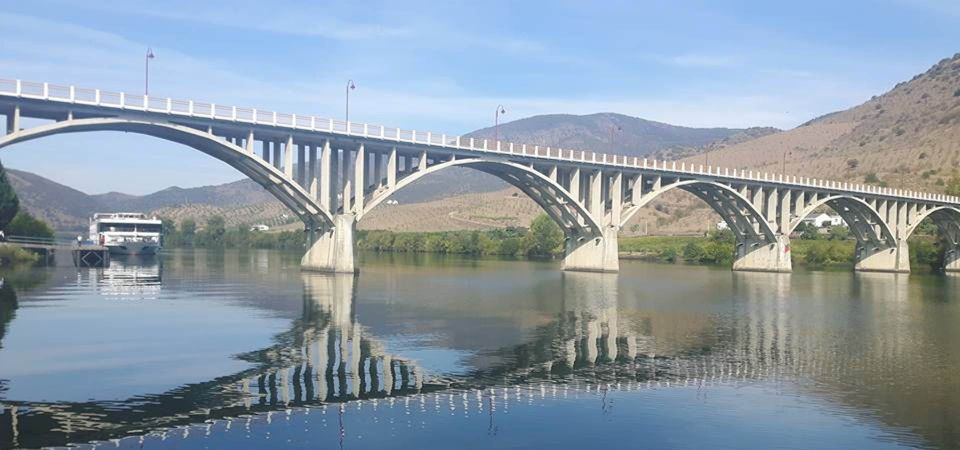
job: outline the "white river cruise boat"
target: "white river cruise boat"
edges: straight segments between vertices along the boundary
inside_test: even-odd
[[[161,238],[162,222],[156,218],[149,218],[143,213],[95,213],[91,220],[89,238],[93,241],[108,248],[112,254],[133,255],[156,255],[161,248]]]

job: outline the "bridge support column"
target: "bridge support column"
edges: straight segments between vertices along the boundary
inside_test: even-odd
[[[303,257],[300,266],[305,270],[340,273],[356,273],[355,258],[355,240],[356,218],[355,214],[342,214],[334,216],[334,226],[319,231],[311,232],[312,236],[308,243],[309,247]]]
[[[617,227],[604,227],[602,237],[586,238],[579,240],[575,238],[568,239],[565,245],[565,256],[562,268],[566,271],[605,272],[619,272]]]
[[[943,269],[945,273],[960,273],[960,247],[953,245],[949,245],[946,249],[944,254]]]
[[[785,235],[777,235],[777,242],[753,242],[749,241],[737,243],[735,259],[733,265],[733,270],[738,271],[783,272],[792,272],[791,251],[789,237]]]
[[[857,260],[855,266],[855,271],[870,272],[910,273],[909,252],[908,242],[904,239],[898,239],[896,247],[891,247],[880,250],[871,252],[862,244],[858,243],[856,252]]]

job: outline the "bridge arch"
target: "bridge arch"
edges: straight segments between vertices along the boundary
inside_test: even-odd
[[[861,244],[871,243],[877,246],[897,246],[895,234],[890,226],[872,206],[863,200],[852,196],[840,195],[832,195],[807,204],[797,217],[791,221],[787,234],[793,233],[803,220],[821,206],[828,206],[843,218],[847,225]]]
[[[944,206],[939,206],[923,212],[915,217],[912,223],[906,230],[904,234],[905,238],[909,238],[924,220],[929,219],[938,227],[943,237],[951,238],[950,232],[960,232],[960,209]],[[951,242],[953,244],[957,246],[958,242]]]
[[[330,225],[334,222],[329,212],[322,209],[310,195],[293,180],[286,177],[281,171],[240,147],[217,136],[194,128],[174,123],[114,118],[84,118],[59,121],[16,131],[0,137],[0,149],[18,143],[58,134],[97,131],[121,131],[151,136],[184,145],[204,153],[224,162],[258,183],[292,211],[307,225],[314,228]]]
[[[701,199],[711,207],[737,235],[738,240],[743,239],[757,239],[767,242],[775,242],[777,239],[775,230],[758,209],[746,198],[732,187],[717,182],[698,180],[684,180],[669,184],[643,195],[637,203],[629,207],[624,211],[620,220],[620,227],[625,226],[639,211],[661,195],[674,189],[679,189],[688,192]]]
[[[473,158],[466,158],[437,163],[399,179],[394,187],[376,191],[370,201],[364,205],[363,211],[357,217],[358,222],[375,207],[403,188],[429,175],[451,167],[464,167],[474,169],[494,176],[519,189],[539,206],[563,229],[566,236],[598,237],[602,235],[602,224],[594,217],[565,189],[557,182],[528,166],[501,159]]]

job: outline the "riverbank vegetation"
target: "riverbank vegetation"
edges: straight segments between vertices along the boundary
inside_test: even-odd
[[[250,231],[246,224],[228,228],[223,217],[213,216],[208,219],[201,229],[194,219],[185,219],[178,224],[171,220],[162,219],[163,245],[169,248],[244,248],[275,249],[303,249],[306,241],[304,231],[293,231],[269,232]]]
[[[532,221],[530,228],[513,228],[477,231],[419,232],[397,232],[376,230],[356,232],[358,250],[374,252],[421,253],[548,258],[563,256],[564,237],[561,229],[545,214]],[[201,229],[193,219],[185,219],[178,225],[168,220],[163,221],[164,245],[169,248],[245,248],[302,250],[307,242],[303,231],[266,232],[252,231],[246,226],[227,228],[222,217],[210,217]],[[735,238],[730,230],[710,232],[703,236],[648,236],[619,238],[620,258],[675,263],[718,265],[730,266],[734,260]],[[845,226],[834,226],[822,229],[803,223],[791,239],[791,252],[794,265],[823,269],[853,267],[856,243]],[[918,270],[925,268],[938,269],[942,263],[943,252],[934,227],[924,224],[909,241],[911,265]]]
[[[727,230],[709,233],[705,236],[653,236],[620,238],[621,257],[673,263],[730,265],[733,261],[735,242],[732,232]],[[851,237],[847,228],[842,226],[835,226],[821,232],[815,228],[800,227],[791,240],[791,253],[793,264],[822,269],[852,267],[855,263],[856,241]],[[923,227],[908,240],[911,265],[915,270],[937,270],[942,266],[943,252],[941,244],[937,238],[935,227]]]
[[[54,234],[50,227],[43,221],[34,217],[20,207],[19,199],[8,178],[1,162],[0,164],[0,228],[6,236],[17,236],[47,238],[52,238]],[[33,264],[37,263],[41,259],[35,252],[11,245],[0,245],[0,267]]]
[[[376,252],[428,253],[475,255],[488,255],[537,257],[542,258],[563,255],[563,232],[548,216],[542,215],[532,221],[530,229],[516,228],[480,231],[420,232],[406,232],[372,231],[358,233],[358,249]]]

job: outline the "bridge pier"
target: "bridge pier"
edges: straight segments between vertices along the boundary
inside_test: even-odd
[[[356,273],[355,256],[355,244],[356,214],[342,214],[334,216],[334,223],[332,227],[328,227],[320,231],[311,231],[308,242],[309,247],[303,257],[301,263],[302,270],[339,273]]]
[[[619,260],[617,234],[617,227],[604,227],[601,236],[590,238],[582,238],[570,237],[565,244],[565,254],[562,269],[566,271],[597,272],[619,272]]]
[[[897,239],[897,245],[872,252],[865,245],[858,242],[856,252],[856,259],[855,270],[865,272],[877,272],[910,273],[909,251],[909,247],[906,239]]]
[[[777,235],[776,242],[771,243],[767,242],[746,240],[737,243],[735,259],[733,265],[733,270],[738,271],[783,272],[792,272],[791,251],[789,237],[784,235]]]
[[[960,248],[951,245],[951,246],[947,248],[944,255],[943,268],[944,272],[949,273],[960,273]]]

